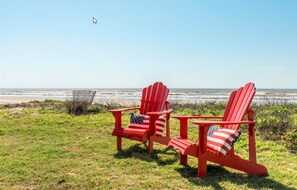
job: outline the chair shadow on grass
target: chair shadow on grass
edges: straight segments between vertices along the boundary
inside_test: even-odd
[[[233,184],[241,185],[245,185],[249,188],[256,189],[275,189],[294,190],[294,188],[287,187],[284,185],[278,182],[271,179],[269,179],[265,176],[260,177],[252,175],[248,175],[244,173],[237,173],[228,171],[228,170],[221,166],[213,165],[208,165],[207,167],[208,171],[207,176],[204,180],[197,178],[197,167],[193,167],[188,165],[186,165],[179,168],[174,169],[181,174],[181,176],[185,178],[190,182],[198,186],[210,186],[214,189],[218,190],[225,189],[225,188],[220,186],[219,182],[225,182],[223,183],[229,182]]]
[[[213,189],[220,190],[225,188],[220,185],[220,182],[229,182],[233,184],[241,185],[245,185],[249,188],[256,189],[275,189],[294,190],[294,188],[287,187],[279,182],[267,178],[267,176],[260,177],[243,173],[230,172],[230,171],[221,166],[213,165],[208,165],[207,168],[208,170],[207,177],[204,179],[197,178],[197,167],[194,167],[187,165],[181,166],[175,169],[181,176],[185,178],[191,183],[195,185],[203,187],[208,186],[212,187]],[[171,165],[178,162],[179,158],[179,152],[172,149],[173,148],[168,147],[164,149],[154,149],[154,152],[152,154],[148,154],[147,147],[140,144],[136,144],[126,149],[118,152],[113,156],[118,159],[133,158],[143,160],[147,162],[156,162],[159,166]]]
[[[135,158],[146,161],[147,162],[155,162],[159,165],[161,166],[170,165],[176,163],[178,160],[178,155],[179,155],[177,151],[175,151],[168,147],[164,149],[160,150],[158,149],[154,149],[153,153],[149,154],[146,145],[144,146],[140,144],[135,144],[127,149],[120,151],[113,156],[116,158],[122,159],[125,158]],[[161,159],[161,155],[168,155],[169,155],[170,158],[163,158],[165,157],[163,156],[162,157]]]

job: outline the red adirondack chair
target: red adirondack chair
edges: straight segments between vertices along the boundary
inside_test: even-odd
[[[180,116],[172,117],[180,120],[180,137],[172,138],[168,145],[180,150],[180,164],[187,164],[187,154],[198,158],[198,177],[203,178],[207,175],[207,161],[208,161],[232,168],[251,174],[255,174],[259,176],[264,175],[268,173],[267,169],[262,165],[258,164],[256,160],[255,135],[254,131],[255,129],[254,112],[249,107],[256,91],[256,89],[253,83],[248,83],[246,85],[231,93],[227,106],[225,110],[224,116],[220,117],[212,116],[214,117],[200,116]],[[218,125],[223,129],[239,130],[241,124],[248,124],[249,148],[249,159],[247,160],[242,158],[238,155],[234,154],[234,145],[226,155],[222,155],[208,148],[208,141],[207,133],[210,126]],[[198,136],[199,138],[197,143],[190,141],[187,134],[188,128],[188,119],[221,119],[221,121],[193,121],[197,126],[199,130]],[[243,121],[246,114],[248,117],[248,121]]]
[[[117,137],[117,149],[120,150],[122,149],[122,138],[126,138],[142,142],[148,141],[149,143],[148,149],[150,153],[153,151],[153,142],[155,141],[165,145],[167,145],[170,139],[169,122],[170,117],[171,109],[168,109],[169,103],[167,99],[169,93],[169,89],[164,85],[160,82],[157,82],[152,85],[148,86],[149,87],[143,89],[141,103],[140,107],[136,107],[120,109],[116,110],[109,110],[113,115],[115,119],[115,127],[112,133],[112,135]],[[124,128],[122,126],[122,112],[131,110],[139,110],[140,114],[149,116],[149,121],[148,125],[135,126],[130,124],[128,127]],[[165,115],[166,136],[161,135],[156,133],[156,123],[160,115]]]

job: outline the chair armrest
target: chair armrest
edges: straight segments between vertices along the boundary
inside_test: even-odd
[[[172,118],[179,119],[221,119],[224,117],[222,116],[172,116]]]
[[[214,119],[221,119],[224,117],[220,116],[173,116],[172,118],[178,119],[180,122],[180,137],[185,138],[183,139],[187,139],[188,137],[188,120],[191,119],[205,119],[209,118]]]
[[[116,112],[120,112],[134,110],[138,110],[141,108],[139,107],[133,107],[129,108],[126,108],[114,110],[109,110],[109,112],[115,113]]]
[[[148,112],[145,114],[149,116],[149,124],[150,134],[151,136],[155,135],[156,129],[155,123],[157,119],[158,119],[160,115],[165,114],[166,114],[166,136],[169,135],[169,130],[168,132],[169,127],[169,123],[170,115],[173,110],[174,109],[170,109],[168,110],[153,112]]]
[[[110,111],[113,115],[115,119],[115,128],[122,128],[122,113],[123,111],[136,110],[141,108],[139,107],[133,107],[131,108],[126,108],[114,110],[109,110],[109,113]]]
[[[169,114],[174,111],[172,110],[174,109],[171,109],[162,111],[154,112],[147,112],[147,115],[152,116],[156,116],[164,114]]]
[[[241,124],[255,124],[255,121],[193,121],[192,123],[196,124],[200,126],[204,126],[219,125],[226,125]]]

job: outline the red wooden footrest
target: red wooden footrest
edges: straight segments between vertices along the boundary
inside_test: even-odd
[[[137,140],[143,142],[147,140],[148,140],[148,130],[143,129],[127,128],[115,128],[112,133],[113,136],[118,136],[127,138]]]
[[[178,150],[183,154],[187,154],[187,152],[192,151],[190,152],[194,151],[197,152],[197,147],[195,150],[195,148],[197,145],[191,141],[178,137],[174,137],[176,138],[173,138],[169,141],[168,146],[174,147],[173,148]]]

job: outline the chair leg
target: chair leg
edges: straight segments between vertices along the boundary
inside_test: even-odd
[[[199,129],[199,149],[197,146],[198,150],[198,176],[199,178],[203,178],[206,177],[207,171],[207,153],[206,149],[207,143],[207,134],[208,128],[211,126],[203,127],[205,126],[200,126]]]
[[[153,153],[153,140],[149,139],[148,142],[148,151],[149,153]]]
[[[189,156],[185,155],[182,155],[180,152],[180,164],[182,165],[186,165],[187,163],[187,157]]]
[[[117,149],[118,151],[122,150],[122,137],[117,137]]]
[[[198,167],[197,171],[198,175],[199,178],[203,178],[206,177],[207,171],[207,162],[206,155],[201,154],[200,156],[199,154],[198,163]]]
[[[188,139],[188,119],[186,118],[182,118],[178,120],[180,120],[180,137],[184,139]],[[187,163],[187,157],[189,156],[185,155],[182,155],[180,151],[180,164],[182,165],[186,165]]]

